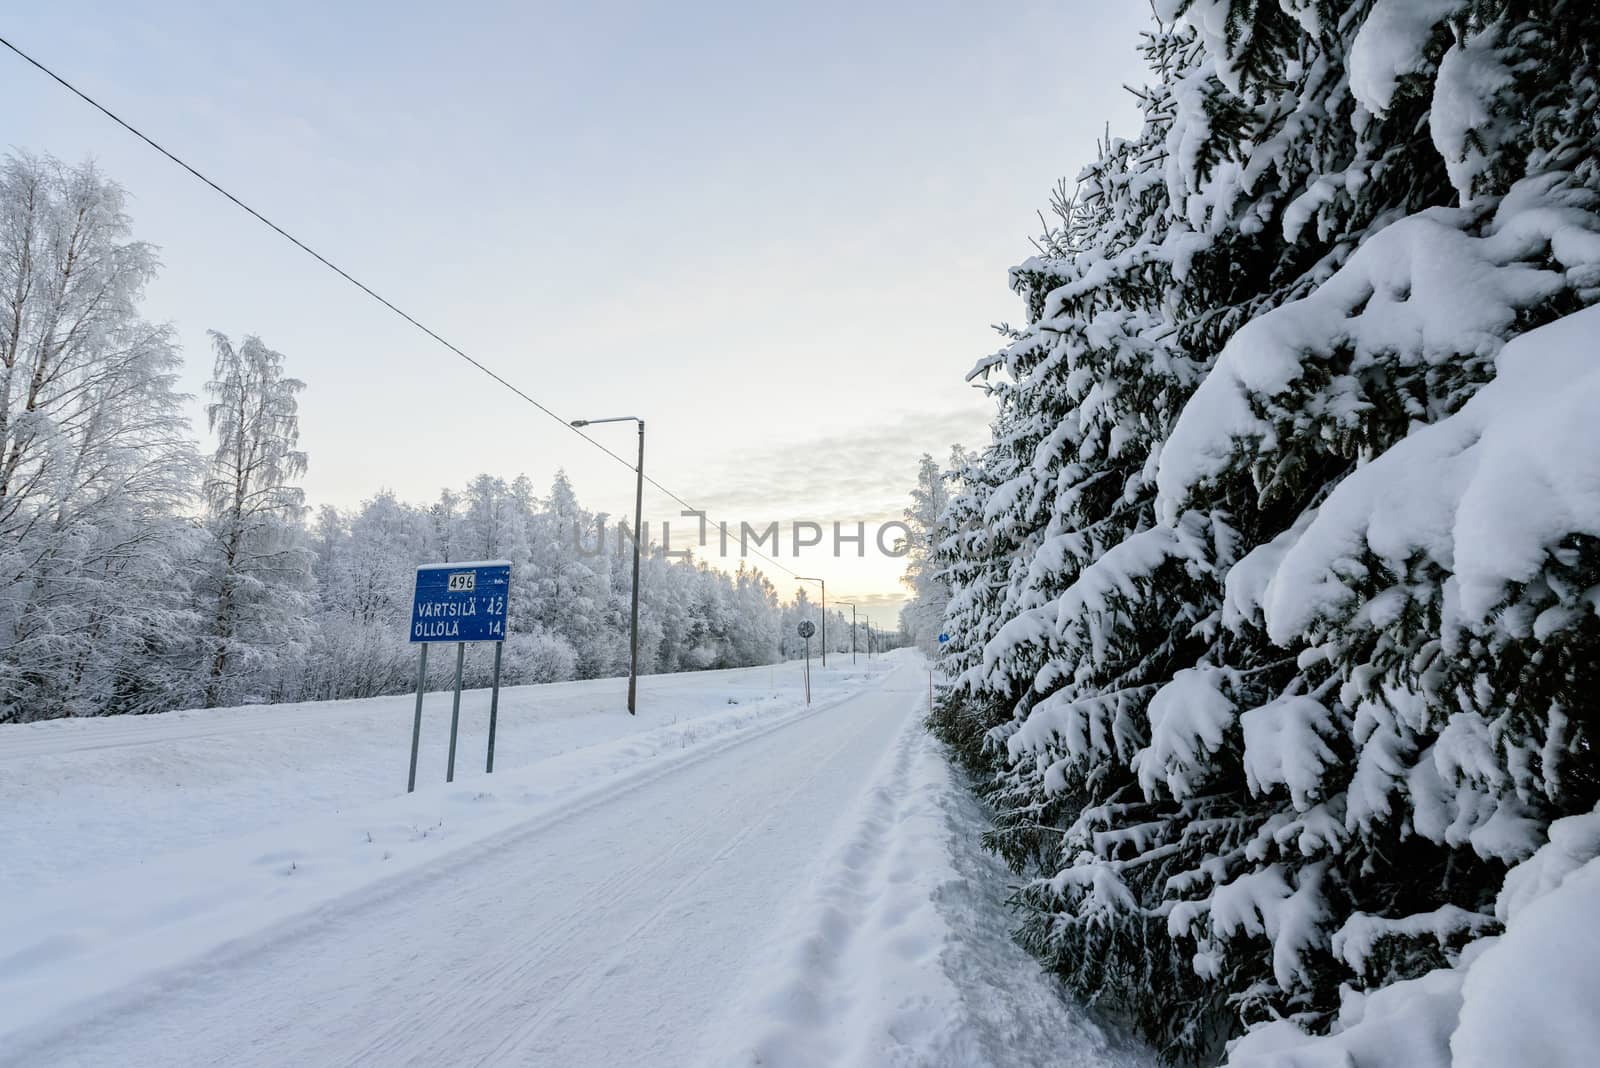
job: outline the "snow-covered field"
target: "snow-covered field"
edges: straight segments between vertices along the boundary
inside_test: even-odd
[[[359,700],[184,711],[149,716],[64,720],[0,726],[0,809],[7,813],[6,850],[28,862],[0,867],[0,899],[32,895],[59,882],[84,881],[179,851],[234,840],[249,832],[327,816],[405,793],[415,695]],[[637,762],[660,750],[682,748],[701,737],[793,711],[800,702],[800,664],[641,678],[638,717],[625,715],[625,678],[507,688],[502,691],[496,742],[496,776],[566,755],[565,770],[587,761],[592,774]],[[463,694],[455,782],[470,784],[484,775],[489,693],[480,689]],[[448,692],[427,695],[417,778],[420,792],[444,783],[451,698]],[[828,700],[863,685],[884,661],[862,661],[856,670],[830,665]]]
[[[1117,1050],[1002,936],[1004,872],[970,851],[979,816],[919,724],[927,686],[920,661],[907,654],[816,672],[816,704],[804,706],[797,665],[643,679],[637,720],[622,712],[622,680],[518,688],[503,694],[495,775],[483,774],[487,694],[464,698],[456,783],[442,783],[449,695],[430,696],[417,794],[404,794],[412,701],[398,698],[0,728],[0,801],[7,814],[0,896],[0,1063],[1031,1064],[1141,1064],[1139,1054]]]

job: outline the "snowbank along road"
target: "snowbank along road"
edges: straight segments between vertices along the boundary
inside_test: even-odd
[[[1137,1053],[1116,1049],[995,933],[1003,876],[985,859],[950,852],[978,818],[919,725],[927,688],[920,662],[907,654],[868,670],[818,672],[818,704],[804,706],[789,667],[654,679],[656,719],[618,725],[615,713],[590,708],[604,682],[513,690],[503,721],[511,768],[394,797],[408,734],[406,701],[299,706],[274,723],[268,710],[0,732],[0,767],[54,782],[70,810],[90,770],[110,776],[93,800],[121,791],[131,820],[173,814],[178,827],[153,826],[134,862],[116,821],[57,819],[62,857],[33,877],[10,875],[20,907],[0,922],[0,1064],[429,1064],[651,1065],[1022,1064],[1054,1042],[1050,1064],[1144,1065]],[[213,775],[197,793],[239,813],[235,834],[178,815],[172,771],[242,747],[261,754],[277,775]],[[313,761],[297,780],[284,754],[300,747],[345,758]],[[534,716],[541,703],[572,713]],[[22,854],[49,844],[30,837]]]

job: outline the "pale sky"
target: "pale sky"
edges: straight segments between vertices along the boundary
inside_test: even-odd
[[[998,343],[990,324],[1023,316],[1005,271],[1025,256],[1054,181],[1077,174],[1105,129],[1132,134],[1137,113],[1123,85],[1143,82],[1136,37],[1150,16],[1143,0],[1045,3],[571,4],[285,3],[242,5],[85,0],[6,14],[1,33],[565,418],[641,415],[649,422],[646,473],[730,522],[881,520],[904,508],[919,454],[984,442],[988,405],[962,376]],[[146,316],[177,326],[187,361],[183,387],[197,395],[211,368],[205,330],[261,335],[308,385],[300,403],[308,501],[349,507],[383,487],[422,502],[482,471],[547,484],[564,466],[586,506],[631,514],[633,475],[382,309],[6,51],[0,53],[9,147],[97,164],[130,191],[136,236],[160,246],[164,270],[145,301]],[[833,559],[830,547],[778,559],[798,573],[827,576],[830,596],[880,606],[874,620],[892,624],[901,562],[876,555]],[[596,438],[631,457],[634,432],[625,425],[594,428]],[[679,505],[646,488],[646,520],[677,519]],[[787,574],[765,567],[785,597],[795,589]]]

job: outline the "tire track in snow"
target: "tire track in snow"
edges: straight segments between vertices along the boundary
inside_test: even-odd
[[[891,871],[890,837],[902,819],[909,787],[908,775],[921,725],[913,714],[880,765],[844,841],[830,855],[825,873],[815,884],[797,923],[791,927],[786,961],[777,986],[756,999],[752,1014],[766,1025],[748,1048],[734,1055],[728,1063],[803,1068],[816,1065],[890,1063],[848,1059],[846,1024],[857,1011],[860,973],[851,974],[855,967],[871,963],[852,961],[852,950],[862,942],[868,926],[875,917],[890,929],[900,926],[919,907],[913,896],[893,892],[894,887],[908,882],[909,873],[898,866]],[[903,940],[895,947],[909,963],[926,965],[929,946]]]
[[[690,879],[678,881],[663,893],[656,908],[618,940],[620,947],[603,960],[584,967],[575,973],[561,970],[559,963],[581,939],[604,927],[596,922],[618,905],[611,899],[597,896],[541,925],[542,936],[510,946],[483,965],[453,976],[457,988],[482,992],[464,1004],[457,1000],[448,1005],[448,1013],[462,1022],[436,1034],[435,1043],[451,1046],[463,1041],[488,1008],[503,999],[505,990],[521,991],[519,1000],[540,1002],[535,1014],[486,1055],[480,1063],[506,1063],[515,1049],[527,1045],[561,1010],[592,992],[625,956],[628,943],[667,913],[678,893],[704,876],[709,868],[700,868]],[[711,856],[710,864],[731,855],[756,829],[754,820],[730,840],[724,833],[729,817],[737,812],[749,815],[740,797],[702,815],[691,827],[675,835],[667,847],[612,875],[609,881],[619,885],[641,885],[706,840],[721,840],[726,843]],[[402,1020],[350,1057],[347,1064],[395,1063],[412,1037],[412,1028]],[[780,807],[815,778],[815,774],[762,807],[767,812]],[[828,755],[832,759],[854,742],[853,738]],[[801,719],[827,712],[831,705],[795,718]],[[769,734],[791,724],[791,720],[773,727]],[[527,993],[530,979],[540,992]]]
[[[582,982],[568,983],[559,999],[544,1008],[534,1019],[511,1035],[480,1064],[527,1063],[523,1054],[559,1013],[573,1002],[589,997],[625,958],[632,941],[659,922],[674,906],[676,899],[706,878],[713,866],[737,852],[762,825],[763,820],[748,819],[744,828],[709,857],[705,865],[667,889],[654,909],[618,940],[618,947],[605,958],[586,969]],[[798,795],[816,781],[819,772],[815,772],[780,795],[770,795],[762,810],[766,816],[785,807]],[[858,741],[853,735],[817,764],[819,768],[831,762]],[[702,825],[709,828],[723,826],[723,821],[707,819]],[[743,806],[730,805],[728,811]]]
[[[827,853],[828,864],[779,932],[772,954],[781,964],[756,976],[754,991],[723,1021],[718,1064],[731,1068],[810,1068],[814,1066],[953,1068],[1154,1068],[1158,1060],[1141,1050],[1118,1048],[1009,937],[1010,916],[1003,905],[1009,875],[998,860],[978,850],[978,837],[987,822],[922,724],[920,694],[912,714],[879,766],[857,812]]]

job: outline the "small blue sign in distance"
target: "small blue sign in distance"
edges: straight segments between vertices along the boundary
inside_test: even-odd
[[[946,633],[941,633],[938,637],[938,643],[945,643],[949,641],[949,635]]]
[[[511,565],[506,560],[423,565],[417,569],[409,641],[414,642],[495,642],[505,640]]]

